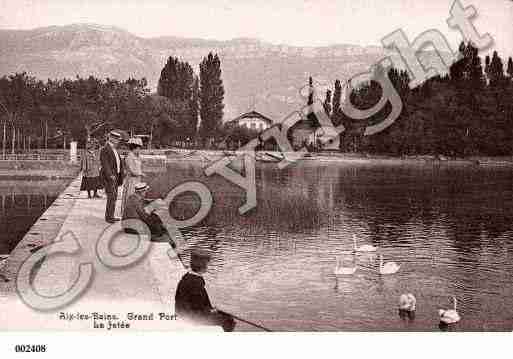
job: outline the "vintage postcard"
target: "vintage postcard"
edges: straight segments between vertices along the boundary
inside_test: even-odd
[[[0,198],[0,332],[31,332],[131,333],[136,332],[425,332],[512,332],[513,320],[513,1],[501,0],[306,0],[260,1],[234,0],[20,1],[0,1]],[[14,352],[46,352],[46,344],[28,341],[11,348]]]

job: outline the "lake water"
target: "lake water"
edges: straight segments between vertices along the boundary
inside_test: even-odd
[[[9,254],[15,247],[34,223],[54,201],[61,191],[65,188],[69,181],[60,179],[52,180],[33,178],[17,178],[6,180],[0,179],[0,254]]]
[[[448,330],[484,331],[513,330],[513,170],[505,168],[419,165],[405,166],[327,163],[303,162],[279,171],[274,164],[259,164],[257,170],[258,207],[242,217],[237,211],[243,201],[244,191],[219,176],[205,177],[200,163],[172,163],[167,172],[151,179],[154,194],[163,195],[176,184],[189,180],[199,180],[208,185],[214,195],[214,207],[210,215],[200,224],[183,232],[191,244],[212,246],[215,254],[205,279],[214,305],[275,330],[300,331],[439,331],[438,308],[452,308],[451,295],[457,298],[461,322]],[[386,261],[394,261],[402,266],[396,275],[380,276],[377,271],[378,261],[375,256],[362,254],[355,258],[358,268],[354,275],[337,277],[333,273],[338,255],[351,264],[352,234],[357,235],[358,243],[378,246]],[[417,297],[417,311],[415,320],[401,320],[397,311],[399,295],[412,292]],[[196,196],[182,195],[171,205],[174,217],[190,217],[198,207]]]

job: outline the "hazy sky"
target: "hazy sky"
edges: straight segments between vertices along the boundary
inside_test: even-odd
[[[0,28],[26,29],[43,26],[87,22],[121,27],[139,36],[148,37],[167,35],[225,40],[237,37],[255,37],[277,44],[312,46],[339,43],[348,43],[364,45],[379,44],[380,38],[401,27],[412,40],[422,31],[435,28],[447,35],[453,45],[461,40],[459,33],[448,28],[446,21],[453,0],[288,0],[275,1],[261,0],[83,0],[0,0]],[[462,0],[463,4],[476,6],[478,14],[475,24],[481,33],[488,32],[495,38],[497,50],[513,55],[513,0]]]

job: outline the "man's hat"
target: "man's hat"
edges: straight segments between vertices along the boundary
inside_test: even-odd
[[[197,246],[193,248],[192,248],[190,252],[191,259],[191,263],[197,261],[206,262],[210,261],[210,260],[212,256],[212,251],[207,248]]]
[[[140,192],[146,190],[150,188],[147,184],[148,183],[140,182],[142,183],[137,183],[135,186],[135,191]]]
[[[130,144],[135,145],[142,147],[143,147],[143,143],[141,138],[137,137],[133,138],[129,138],[131,139],[128,141],[129,146]]]
[[[109,136],[117,139],[121,139],[122,137],[122,136],[119,132],[115,131],[110,131]]]
[[[192,255],[203,258],[210,259],[212,255],[212,251],[210,249],[197,246],[197,247],[191,249],[191,255]]]
[[[210,262],[211,258],[211,252],[207,249],[198,247],[191,249],[190,256],[190,265],[193,270],[196,270],[193,268],[198,268],[205,267]]]

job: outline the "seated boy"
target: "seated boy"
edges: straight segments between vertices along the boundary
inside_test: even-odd
[[[171,239],[159,216],[152,212],[148,213],[145,208],[147,200],[146,197],[149,187],[146,183],[138,183],[135,187],[135,193],[128,197],[125,209],[123,215],[123,221],[131,219],[137,219],[142,221],[149,227],[151,234],[151,241],[158,242],[169,242],[173,249],[175,249],[176,245]],[[122,222],[123,227],[125,232],[131,234],[139,234],[135,228],[130,228]]]
[[[211,304],[208,294],[205,288],[205,281],[202,274],[206,272],[210,256],[206,251],[200,250],[194,250],[191,255],[190,267],[190,271],[183,276],[178,285],[175,296],[175,313],[179,318],[188,320],[201,325],[213,325],[222,326],[224,331],[230,332],[234,330],[235,326],[235,322],[231,316],[215,309]]]

